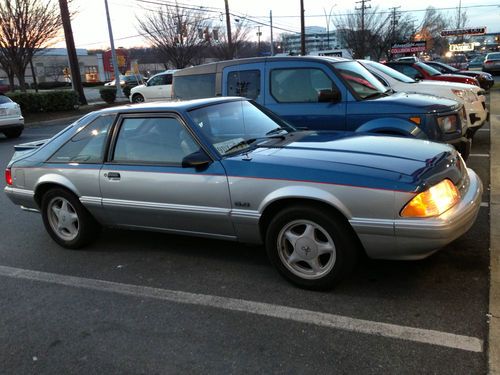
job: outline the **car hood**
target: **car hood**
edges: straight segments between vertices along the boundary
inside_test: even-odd
[[[368,106],[367,102],[375,105],[378,113],[401,113],[401,109],[398,107],[405,107],[414,113],[417,108],[424,112],[445,112],[458,109],[460,105],[456,101],[449,99],[426,94],[414,93],[397,92],[393,94],[385,97],[378,98],[374,100],[367,100],[363,102],[365,106]]]
[[[426,141],[397,137],[362,134],[350,135],[340,132],[300,132],[293,135],[286,136],[287,140],[272,142],[266,142],[249,154],[235,156],[225,160],[226,167],[231,175],[242,173],[263,178],[278,179],[307,180],[307,181],[406,191],[415,191],[430,183],[436,182],[446,177],[457,183],[462,177],[460,170],[452,167],[460,160],[452,146]]]

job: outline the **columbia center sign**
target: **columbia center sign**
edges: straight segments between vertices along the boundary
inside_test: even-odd
[[[426,51],[426,41],[416,41],[418,42],[399,43],[393,44],[391,47],[391,54],[411,53],[418,52],[422,52]]]
[[[446,37],[454,36],[471,35],[482,35],[486,33],[486,27],[478,27],[474,28],[467,28],[455,29],[445,30],[441,31],[441,36]]]

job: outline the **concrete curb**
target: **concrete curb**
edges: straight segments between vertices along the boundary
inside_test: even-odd
[[[495,90],[490,93],[490,109],[494,108],[490,116],[490,213],[490,289],[489,312],[490,316],[488,348],[488,366],[490,375],[500,375],[500,91]]]

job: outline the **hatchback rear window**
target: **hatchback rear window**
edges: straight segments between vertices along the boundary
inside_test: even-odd
[[[8,97],[4,95],[0,95],[0,104],[4,104],[12,102],[12,100]]]

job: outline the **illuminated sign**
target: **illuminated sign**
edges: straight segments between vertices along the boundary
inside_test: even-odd
[[[461,44],[450,44],[449,46],[449,50],[452,52],[458,52],[473,51],[474,49],[475,43],[463,43]]]
[[[446,37],[451,36],[472,35],[482,35],[486,33],[486,27],[479,27],[475,28],[467,28],[455,29],[445,30],[441,31],[441,36]]]
[[[426,51],[426,41],[415,41],[417,42],[397,43],[392,45],[391,48],[391,54],[412,53],[418,52],[422,52]]]

